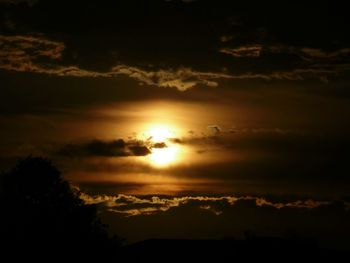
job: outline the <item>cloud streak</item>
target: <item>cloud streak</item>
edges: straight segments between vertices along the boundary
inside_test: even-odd
[[[311,209],[323,206],[330,205],[332,201],[318,201],[309,199],[305,200],[299,200],[288,202],[273,202],[261,197],[247,196],[235,197],[237,196],[221,196],[217,197],[211,196],[190,196],[166,198],[155,196],[149,198],[143,197],[143,198],[131,195],[119,194],[115,196],[101,195],[92,196],[80,191],[80,198],[87,204],[97,204],[105,206],[110,211],[126,216],[148,215],[168,211],[168,210],[186,205],[191,202],[196,204],[199,209],[207,210],[219,216],[224,212],[214,206],[218,203],[229,206],[233,206],[241,202],[247,201],[248,202],[254,202],[256,207],[269,207],[277,209],[290,208],[298,208]]]
[[[328,82],[328,78],[338,74],[337,70],[332,69],[316,68],[310,68],[306,69],[299,69],[284,71],[273,71],[265,73],[247,73],[235,76],[232,77],[235,79],[251,79],[274,80],[288,80],[292,81],[310,79],[315,78],[313,79],[318,79],[324,82]]]
[[[343,48],[338,50],[332,51],[325,51],[321,49],[313,48],[302,48],[301,51],[302,53],[310,58],[315,59],[334,60],[348,58],[350,57],[350,48]]]
[[[237,58],[248,57],[258,57],[260,56],[262,51],[262,47],[258,45],[254,45],[256,46],[243,46],[235,48],[222,48],[218,51],[224,54],[230,55]]]

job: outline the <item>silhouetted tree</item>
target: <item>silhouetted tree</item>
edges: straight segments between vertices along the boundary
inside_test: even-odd
[[[35,157],[28,157],[19,161],[13,169],[1,175],[0,192],[0,235],[2,256],[6,255],[14,258],[58,260],[79,259],[113,259],[117,251],[119,242],[117,238],[109,238],[105,227],[96,216],[96,207],[92,205],[87,205],[80,199],[77,191],[73,189],[61,176],[61,172],[46,159]]]

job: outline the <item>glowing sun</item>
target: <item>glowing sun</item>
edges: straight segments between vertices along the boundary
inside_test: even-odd
[[[178,151],[178,147],[176,146],[169,146],[165,148],[154,148],[153,147],[152,152],[149,157],[149,158],[153,165],[160,167],[166,166],[172,164],[177,158]]]
[[[154,128],[153,128],[148,131],[149,135],[150,135],[149,139],[153,142],[157,143],[166,141],[167,140],[173,136],[171,130],[165,127],[159,126]]]
[[[179,155],[179,146],[173,143],[171,139],[175,137],[175,133],[173,129],[169,126],[165,125],[154,125],[149,128],[145,133],[145,134],[150,145],[151,150],[151,154],[147,156],[147,158],[153,166],[159,167],[163,167],[168,166],[174,163],[178,159]]]

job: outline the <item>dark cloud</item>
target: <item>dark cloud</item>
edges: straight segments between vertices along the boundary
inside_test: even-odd
[[[158,142],[160,143],[154,143],[152,146],[152,148],[166,148],[167,147],[166,143],[162,142]],[[173,139],[172,141],[174,141]]]
[[[65,47],[63,43],[52,41],[41,37],[29,36],[22,36],[18,35],[10,36],[0,35],[0,44],[1,48],[0,57],[0,68],[6,70],[10,70],[22,72],[26,72],[51,73],[50,64],[45,65],[42,59],[59,60]]]
[[[207,128],[211,134],[216,135],[221,133],[221,128],[217,125],[209,125]]]
[[[107,78],[116,77],[120,75],[125,75],[147,85],[153,85],[161,87],[174,87],[181,91],[186,90],[200,84],[213,87],[217,87],[218,83],[212,80],[223,78],[231,78],[231,76],[223,73],[201,72],[194,71],[190,68],[180,68],[176,70],[166,70],[160,69],[156,71],[143,70],[136,67],[124,65],[117,65],[111,68],[110,71],[102,72],[93,71],[80,68],[74,65],[61,65],[55,61],[62,59],[62,51],[66,48],[63,43],[52,41],[45,38],[32,36],[8,36],[0,35],[0,43],[2,50],[0,53],[0,69],[21,72],[30,72],[61,76],[84,77],[94,77]],[[51,60],[50,62],[41,61],[40,58],[47,58]]]
[[[54,1],[49,4],[42,0],[33,6],[21,6],[26,12],[26,16],[15,15],[21,10],[16,5],[7,7],[3,12],[4,19],[1,40],[4,47],[1,53],[0,67],[5,70],[42,73],[60,76],[113,78],[125,75],[143,84],[164,87],[174,87],[182,91],[198,86],[217,87],[222,81],[249,80],[261,79],[266,80],[301,80],[316,79],[324,81],[346,76],[349,70],[349,51],[350,41],[345,35],[340,33],[347,19],[341,8],[330,3],[313,5],[306,4],[299,8],[293,4],[288,4],[288,12],[275,1],[257,5],[262,12],[254,12],[250,6],[242,3],[221,3],[215,6],[208,1],[198,1],[188,4],[178,1],[161,1],[155,0],[145,3],[126,1],[118,3],[103,2],[73,3],[66,1]],[[16,28],[6,29],[6,24],[9,19],[16,24]],[[135,11],[135,5],[148,12]],[[27,36],[28,32],[37,32],[35,36]],[[61,22],[61,15],[65,11],[65,20]],[[297,21],[290,15],[298,13]],[[225,58],[218,51],[230,55]],[[77,21],[76,13],[82,14]],[[29,38],[32,44],[28,48]],[[312,12],[315,7],[319,12]],[[273,12],[277,8],[282,10]],[[118,17],[114,18],[117,11]]]
[[[345,48],[337,50],[331,51],[327,51],[315,48],[302,48],[301,51],[302,52],[307,56],[314,59],[334,60],[345,59],[349,60],[350,54],[350,48]]]
[[[28,72],[69,77],[102,78],[115,78],[124,75],[136,80],[141,84],[151,85],[161,87],[171,87],[176,88],[180,91],[185,91],[196,86],[201,85],[212,87],[218,87],[218,80],[250,80],[254,79],[273,80],[303,80],[311,78],[315,78],[327,82],[330,77],[334,77],[340,74],[348,71],[350,67],[345,63],[332,65],[328,64],[312,64],[307,67],[297,68],[286,70],[268,70],[252,72],[253,71],[239,73],[205,72],[196,71],[190,68],[181,67],[177,69],[143,69],[133,66],[121,64],[113,66],[107,71],[94,71],[67,64],[62,61],[63,53],[66,47],[64,43],[50,40],[40,36],[23,36],[19,35],[11,36],[0,35],[0,44],[2,47],[0,54],[0,68],[4,70],[23,72]],[[326,53],[318,49],[312,49],[304,48],[297,52],[292,48],[271,47],[267,49],[275,53],[286,51],[290,53],[298,53],[302,58],[309,57],[315,59],[321,59],[327,62],[340,57],[346,60],[349,54],[348,49],[344,49],[330,53]],[[228,48],[223,48],[219,51],[236,57],[259,57],[262,50],[262,46],[247,46],[232,49]]]
[[[133,146],[129,146],[130,151],[132,152],[134,156],[143,156],[147,155],[151,153],[150,149],[146,146],[140,145],[135,145]]]
[[[139,141],[128,141],[126,142],[122,139],[112,141],[108,141],[94,140],[89,142],[78,144],[67,144],[57,151],[57,154],[64,156],[81,157],[95,156],[112,157],[138,156],[143,156],[147,155],[151,153],[150,149]]]
[[[254,62],[261,65],[265,68],[255,68],[255,72],[242,72],[241,74],[233,75],[233,79],[255,79],[253,78],[269,80],[301,80],[312,79],[312,78],[327,82],[329,77],[334,78],[348,73],[350,69],[349,64],[349,48],[345,48],[329,51],[318,48],[299,47],[282,45],[268,45],[264,46],[260,45],[249,45],[245,46],[242,46],[230,48],[228,47],[220,48],[219,52],[229,55],[235,58],[254,57],[261,60],[260,63],[258,60]],[[286,69],[288,63],[282,62],[286,59],[290,59],[290,67]],[[275,61],[275,63],[271,65],[271,61]]]
[[[219,52],[238,58],[247,57],[254,57],[259,58],[262,54],[265,56],[276,54],[294,55],[304,61],[310,62],[314,62],[318,60],[329,61],[327,62],[333,61],[344,62],[349,61],[350,49],[347,47],[337,49],[329,50],[320,48],[310,47],[305,47],[289,46],[277,43],[273,45],[252,44],[244,46],[224,47],[219,49]]]
[[[65,65],[59,62],[62,58],[62,53],[65,48],[63,43],[50,40],[42,37],[30,36],[8,36],[0,35],[0,41],[2,48],[0,55],[0,69],[22,72],[30,72],[61,76],[84,77],[96,77],[109,78],[124,75],[148,85],[153,85],[161,87],[174,87],[181,91],[184,91],[198,85],[203,85],[213,87],[219,86],[216,80],[223,79],[260,79],[271,80],[275,79],[294,80],[302,80],[311,77],[315,77],[323,80],[330,76],[334,76],[344,71],[349,70],[349,67],[342,65],[325,66],[319,65],[312,65],[307,68],[298,68],[286,71],[254,72],[249,72],[238,74],[233,74],[214,72],[200,72],[187,68],[180,68],[176,70],[168,69],[169,70],[160,69],[155,71],[124,65],[117,65],[105,72],[98,72],[80,68],[74,65]],[[312,58],[325,59],[334,59],[340,57],[347,57],[349,53],[349,49],[344,49],[330,53],[326,53],[318,49],[311,49],[305,48],[298,52]],[[220,52],[229,54],[235,57],[259,57],[262,50],[262,46],[248,46],[233,49],[227,48],[220,49]],[[285,48],[276,47],[268,49],[274,53],[278,53],[286,50],[292,53],[296,53],[294,48]]]

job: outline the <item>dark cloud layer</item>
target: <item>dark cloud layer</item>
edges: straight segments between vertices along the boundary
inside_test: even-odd
[[[137,156],[144,156],[150,154],[151,150],[142,142],[138,141],[125,141],[122,139],[111,141],[107,141],[95,140],[88,142],[80,144],[69,144],[64,146],[58,150],[57,154],[65,156],[78,157],[100,156],[107,157],[114,157]]]
[[[0,68],[7,70],[33,72],[63,76],[88,77],[116,77],[120,75],[126,75],[144,84],[165,87],[174,87],[183,91],[198,85],[217,86],[220,79],[235,80],[239,79],[290,80],[319,79],[324,80],[343,78],[349,73],[349,52],[350,42],[346,35],[341,33],[347,23],[347,16],[343,13],[342,8],[328,1],[312,4],[303,4],[302,8],[297,4],[288,1],[288,11],[276,1],[270,1],[264,4],[256,3],[253,10],[249,4],[222,2],[214,4],[209,1],[199,1],[191,2],[154,0],[143,3],[131,1],[122,1],[115,3],[107,1],[98,2],[92,1],[82,2],[55,1],[48,3],[42,0],[30,5],[2,5],[1,18],[1,41],[3,48]],[[41,60],[45,57],[54,61],[49,63]],[[62,21],[61,13],[65,13],[65,17]],[[37,35],[27,35],[33,31]]]
[[[101,72],[80,68],[75,65],[64,65],[64,63],[58,63],[62,56],[62,51],[66,48],[63,43],[52,41],[41,37],[31,36],[10,36],[0,35],[0,42],[3,49],[0,55],[0,69],[11,71],[38,73],[66,77],[104,78],[113,78],[124,75],[136,80],[143,84],[159,86],[160,87],[174,87],[181,91],[184,91],[197,85],[218,86],[217,82],[211,80],[223,78],[229,79],[233,77],[224,73],[206,72],[199,72],[195,71],[190,68],[185,68],[181,67],[176,70],[171,69],[147,70],[143,70],[133,66],[129,66],[121,64],[113,66],[109,71]],[[49,59],[49,61],[42,60]]]
[[[67,77],[104,78],[114,78],[124,75],[136,80],[143,84],[152,85],[162,87],[174,87],[181,91],[185,91],[196,86],[202,85],[212,87],[217,87],[219,79],[234,80],[240,79],[247,80],[253,79],[274,80],[302,80],[310,78],[315,78],[326,82],[329,78],[349,71],[349,49],[347,48],[331,52],[327,52],[319,49],[304,48],[299,51],[293,47],[268,47],[266,50],[273,54],[296,54],[302,60],[300,65],[290,69],[286,69],[282,66],[263,70],[258,69],[253,71],[254,66],[248,71],[241,71],[237,73],[227,71],[205,72],[197,71],[189,67],[185,67],[177,65],[175,69],[171,68],[165,69],[161,67],[157,69],[148,66],[143,68],[121,64],[116,60],[115,64],[106,71],[98,71],[88,69],[62,61],[62,52],[66,48],[63,43],[50,40],[41,36],[11,35],[13,36],[0,35],[0,42],[3,50],[0,54],[0,68],[4,70],[37,73]],[[237,58],[248,57],[259,57],[262,50],[262,46],[245,46],[247,47],[227,48],[221,48],[219,51]]]

